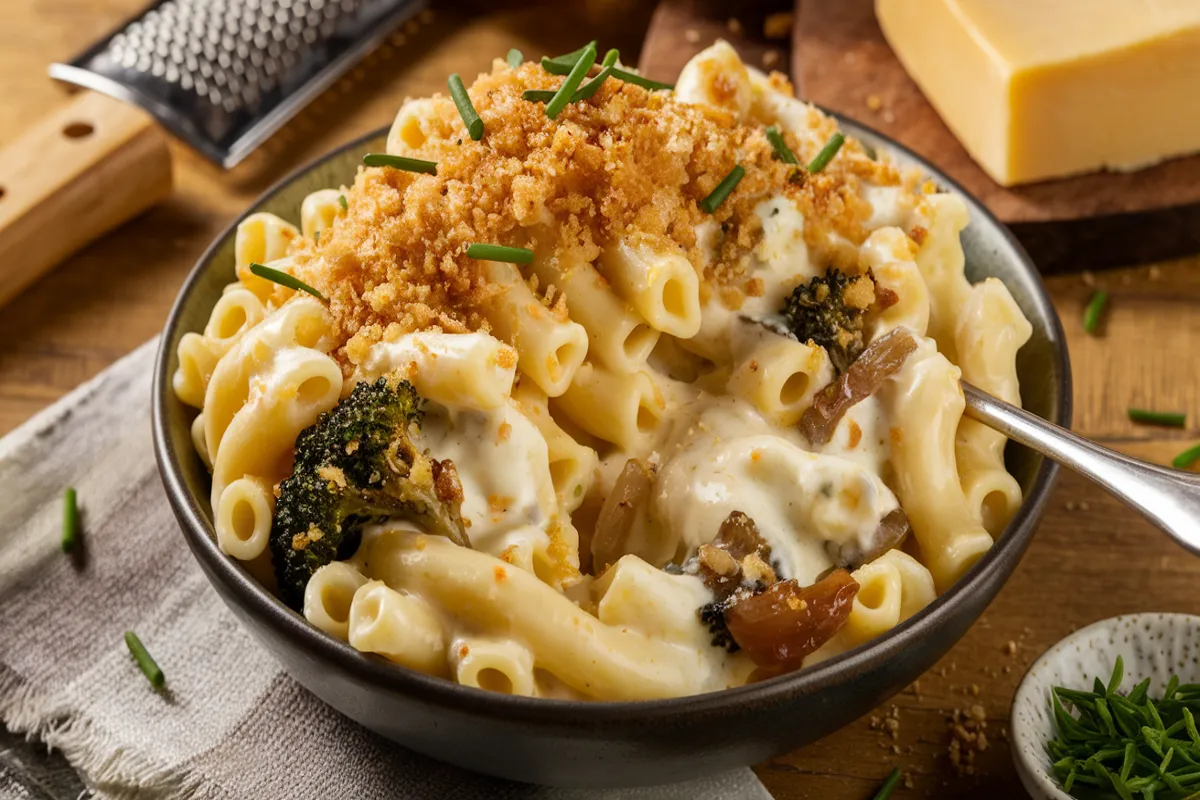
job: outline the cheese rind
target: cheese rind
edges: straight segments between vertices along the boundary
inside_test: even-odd
[[[1131,170],[1200,150],[1200,2],[1193,0],[1015,0],[875,0],[882,31],[905,68],[970,154],[996,182],[1006,186],[1101,169]]]

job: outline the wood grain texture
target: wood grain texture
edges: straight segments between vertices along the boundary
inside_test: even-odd
[[[764,34],[764,25],[769,15],[791,12],[793,4],[784,0],[755,0],[734,4],[712,0],[663,0],[658,4],[650,21],[638,66],[642,72],[653,79],[673,83],[684,65],[691,57],[718,39],[724,39],[737,48],[745,63],[767,70],[787,70],[791,61],[788,38],[768,39]]]
[[[792,73],[801,97],[852,117],[900,141],[941,168],[978,198],[1016,233],[1044,272],[1112,267],[1200,252],[1200,156],[1175,159],[1132,173],[1102,172],[1008,188],[996,184],[972,159],[908,75],[884,39],[873,13],[874,0],[801,1],[793,51]]]
[[[7,302],[63,258],[164,199],[171,190],[171,164],[166,137],[145,112],[97,93],[82,92],[55,108],[0,151],[0,269],[0,306]]]
[[[594,35],[633,62],[650,17],[647,6],[612,0],[553,8],[486,4],[415,23],[318,100],[237,170],[227,174],[173,142],[177,186],[170,199],[70,258],[0,312],[0,431],[6,431],[159,331],[181,281],[209,241],[263,189],[312,157],[391,120],[403,97],[444,90],[446,75],[455,70],[469,77],[515,45],[530,56],[567,51]],[[991,798],[1022,797],[1002,732],[1015,685],[1028,663],[1066,632],[1112,614],[1146,610],[1200,612],[1199,563],[1116,502],[1072,475],[1064,475],[1045,520],[1023,562],[983,619],[938,667],[920,679],[920,694],[900,694],[875,714],[899,707],[900,727],[896,743],[863,718],[825,740],[758,767],[760,777],[779,800],[860,800],[870,795],[894,764],[911,773],[915,788],[894,797]],[[1195,377],[1200,367],[1200,259],[1161,265],[1112,272],[1093,278],[1111,291],[1110,311],[1096,339],[1081,332],[1081,310],[1094,289],[1081,275],[1054,277],[1048,283],[1068,334],[1075,374],[1076,430],[1134,455],[1163,462],[1200,437]],[[95,36],[137,10],[141,0],[31,0],[10,10],[7,24],[0,27],[0,144],[10,141],[30,122],[64,101],[62,92],[41,76],[48,60],[69,57]],[[947,758],[949,710],[980,703],[988,714],[990,747],[979,755],[975,776],[959,777]],[[1189,429],[1178,431],[1134,426],[1125,417],[1125,407],[1133,403],[1190,412]],[[1013,656],[1004,653],[1009,640],[1019,647]]]

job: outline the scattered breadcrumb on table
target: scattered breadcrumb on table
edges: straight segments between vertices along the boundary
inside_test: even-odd
[[[793,21],[794,17],[792,12],[779,12],[768,15],[764,20],[763,35],[768,39],[776,40],[789,38],[793,27]]]

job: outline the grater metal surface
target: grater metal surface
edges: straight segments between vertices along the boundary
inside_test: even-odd
[[[69,64],[55,63],[48,68],[51,77],[97,91],[144,108],[169,130],[226,169],[233,167],[402,23],[425,6],[424,0],[160,0]]]

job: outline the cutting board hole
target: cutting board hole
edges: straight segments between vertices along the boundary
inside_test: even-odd
[[[94,132],[94,128],[91,124],[84,122],[73,122],[64,127],[62,132],[65,137],[72,139],[80,139],[89,136]]]

